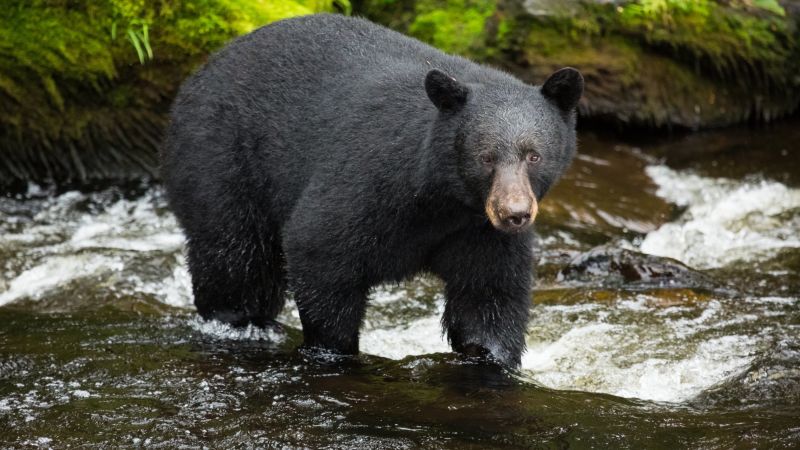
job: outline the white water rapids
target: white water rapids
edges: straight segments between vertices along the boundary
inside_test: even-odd
[[[588,298],[563,304],[534,304],[529,328],[528,349],[521,368],[527,377],[548,387],[608,393],[621,396],[670,402],[682,402],[747,369],[756,356],[777,339],[797,339],[798,329],[779,325],[781,316],[798,307],[798,293],[777,293],[771,297],[748,297],[741,299],[708,298],[701,301],[667,303],[649,294],[630,292],[602,302]],[[158,188],[130,200],[110,190],[91,194],[68,192],[49,199],[32,186],[27,198],[5,199],[0,218],[0,306],[27,299],[35,301],[87,279],[113,292],[151,296],[172,307],[192,308],[191,283],[182,254],[183,237]],[[697,269],[718,268],[734,264],[759,264],[787,248],[800,248],[800,191],[776,182],[716,179],[675,171],[663,166],[652,166],[646,171],[659,187],[658,195],[686,209],[679,218],[643,236],[640,251],[675,258]],[[361,351],[398,360],[406,356],[449,351],[438,324],[444,299],[429,280],[417,280],[400,286],[383,286],[374,290],[361,340]],[[270,334],[255,329],[239,330],[191,318],[192,327],[202,332],[230,339],[274,339]],[[291,326],[300,326],[292,303],[280,317]]]

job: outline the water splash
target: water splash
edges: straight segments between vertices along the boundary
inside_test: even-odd
[[[207,321],[196,316],[188,321],[189,326],[195,331],[213,338],[225,340],[240,341],[263,341],[278,344],[284,342],[286,338],[285,334],[278,332],[271,328],[259,328],[252,325],[242,328],[235,328],[227,324],[215,320]]]
[[[740,181],[702,177],[690,173],[678,172],[664,166],[651,166],[645,170],[659,186],[657,194],[670,201],[687,208],[678,221],[661,226],[658,230],[648,233],[641,245],[641,250],[650,254],[674,258],[696,268],[705,269],[725,266],[737,261],[753,262],[768,258],[785,248],[800,248],[800,189],[793,189],[775,181]]]
[[[159,188],[150,188],[132,198],[126,198],[119,189],[113,188],[91,193],[71,191],[55,196],[49,196],[39,186],[32,185],[27,194],[15,199],[4,198],[0,210],[0,251],[11,251],[13,257],[6,258],[0,274],[0,306],[26,298],[37,299],[76,281],[91,278],[103,278],[112,289],[125,290],[125,284],[134,284],[133,291],[153,294],[169,305],[185,307],[189,302],[185,293],[189,284],[180,255],[184,239],[175,219],[166,209],[166,203]],[[172,256],[173,262],[168,261],[166,266],[141,267],[153,263],[141,262],[156,255]]]
[[[110,272],[118,272],[122,270],[124,265],[118,258],[89,254],[75,254],[77,255],[53,256],[42,260],[40,264],[24,271],[11,280],[6,291],[0,294],[0,306],[10,303],[19,299],[27,298],[36,299],[50,291],[60,288],[75,280],[92,276],[96,276]]]

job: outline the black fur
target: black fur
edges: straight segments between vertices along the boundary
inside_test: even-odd
[[[532,145],[544,158],[530,173],[532,190],[539,200],[568,165],[575,149],[574,112],[565,115],[537,89],[506,74],[439,51],[417,41],[364,20],[334,15],[315,15],[277,22],[233,41],[183,84],[174,104],[163,160],[163,173],[170,203],[186,234],[195,301],[200,315],[241,326],[250,323],[262,326],[272,322],[283,305],[286,286],[293,292],[303,323],[305,345],[355,354],[368,290],[378,283],[399,281],[422,271],[439,275],[446,284],[447,301],[443,324],[454,350],[466,352],[487,351],[504,364],[519,365],[530,304],[532,247],[530,231],[509,235],[493,229],[483,210],[493,171],[479,157],[489,151],[497,164],[520,160]]]
[[[427,95],[433,104],[439,109],[443,111],[455,111],[459,109],[466,103],[468,92],[467,88],[452,77],[437,69],[431,69],[425,77],[425,87]]]
[[[576,107],[583,91],[583,78],[579,72],[572,68],[565,68],[557,71],[551,75],[542,87],[542,94],[546,97],[553,100],[565,114],[570,114]]]

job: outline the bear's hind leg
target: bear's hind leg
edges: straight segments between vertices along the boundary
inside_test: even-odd
[[[188,264],[192,279],[195,304],[200,315],[207,320],[215,319],[239,327],[251,324],[261,327],[271,324],[284,305],[285,279],[282,250],[278,239],[263,239],[261,233],[249,233],[230,238],[226,236],[199,237],[190,235],[187,243],[188,249]]]
[[[163,171],[169,202],[187,237],[188,264],[192,279],[195,305],[202,318],[215,319],[237,326],[255,325],[264,326],[272,322],[284,304],[285,276],[279,224],[270,221],[274,212],[270,202],[273,194],[259,155],[264,156],[259,143],[241,129],[242,118],[239,105],[204,93],[210,88],[198,85],[200,77],[187,84],[187,94],[176,101],[167,138]]]
[[[358,354],[359,330],[363,319],[367,301],[368,284],[360,276],[358,257],[349,252],[339,249],[327,239],[325,234],[312,229],[306,229],[307,233],[300,233],[288,231],[284,246],[287,253],[287,271],[289,275],[290,285],[302,324],[304,339],[303,346],[309,348],[324,349],[340,354]],[[313,223],[321,227],[322,221]]]
[[[362,323],[367,300],[367,290],[349,285],[322,282],[319,278],[312,279],[295,277],[293,283],[293,289],[302,324],[304,338],[303,347],[329,350],[339,354],[357,354],[359,346],[359,331]],[[319,277],[325,277],[323,272]]]

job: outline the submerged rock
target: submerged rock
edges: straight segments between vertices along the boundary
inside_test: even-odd
[[[710,277],[689,267],[677,260],[640,253],[632,250],[607,245],[603,245],[592,249],[576,257],[560,271],[557,277],[557,282],[576,283],[588,283],[604,286],[615,286],[630,285],[649,288],[656,287],[712,289],[718,287],[717,283]]]

